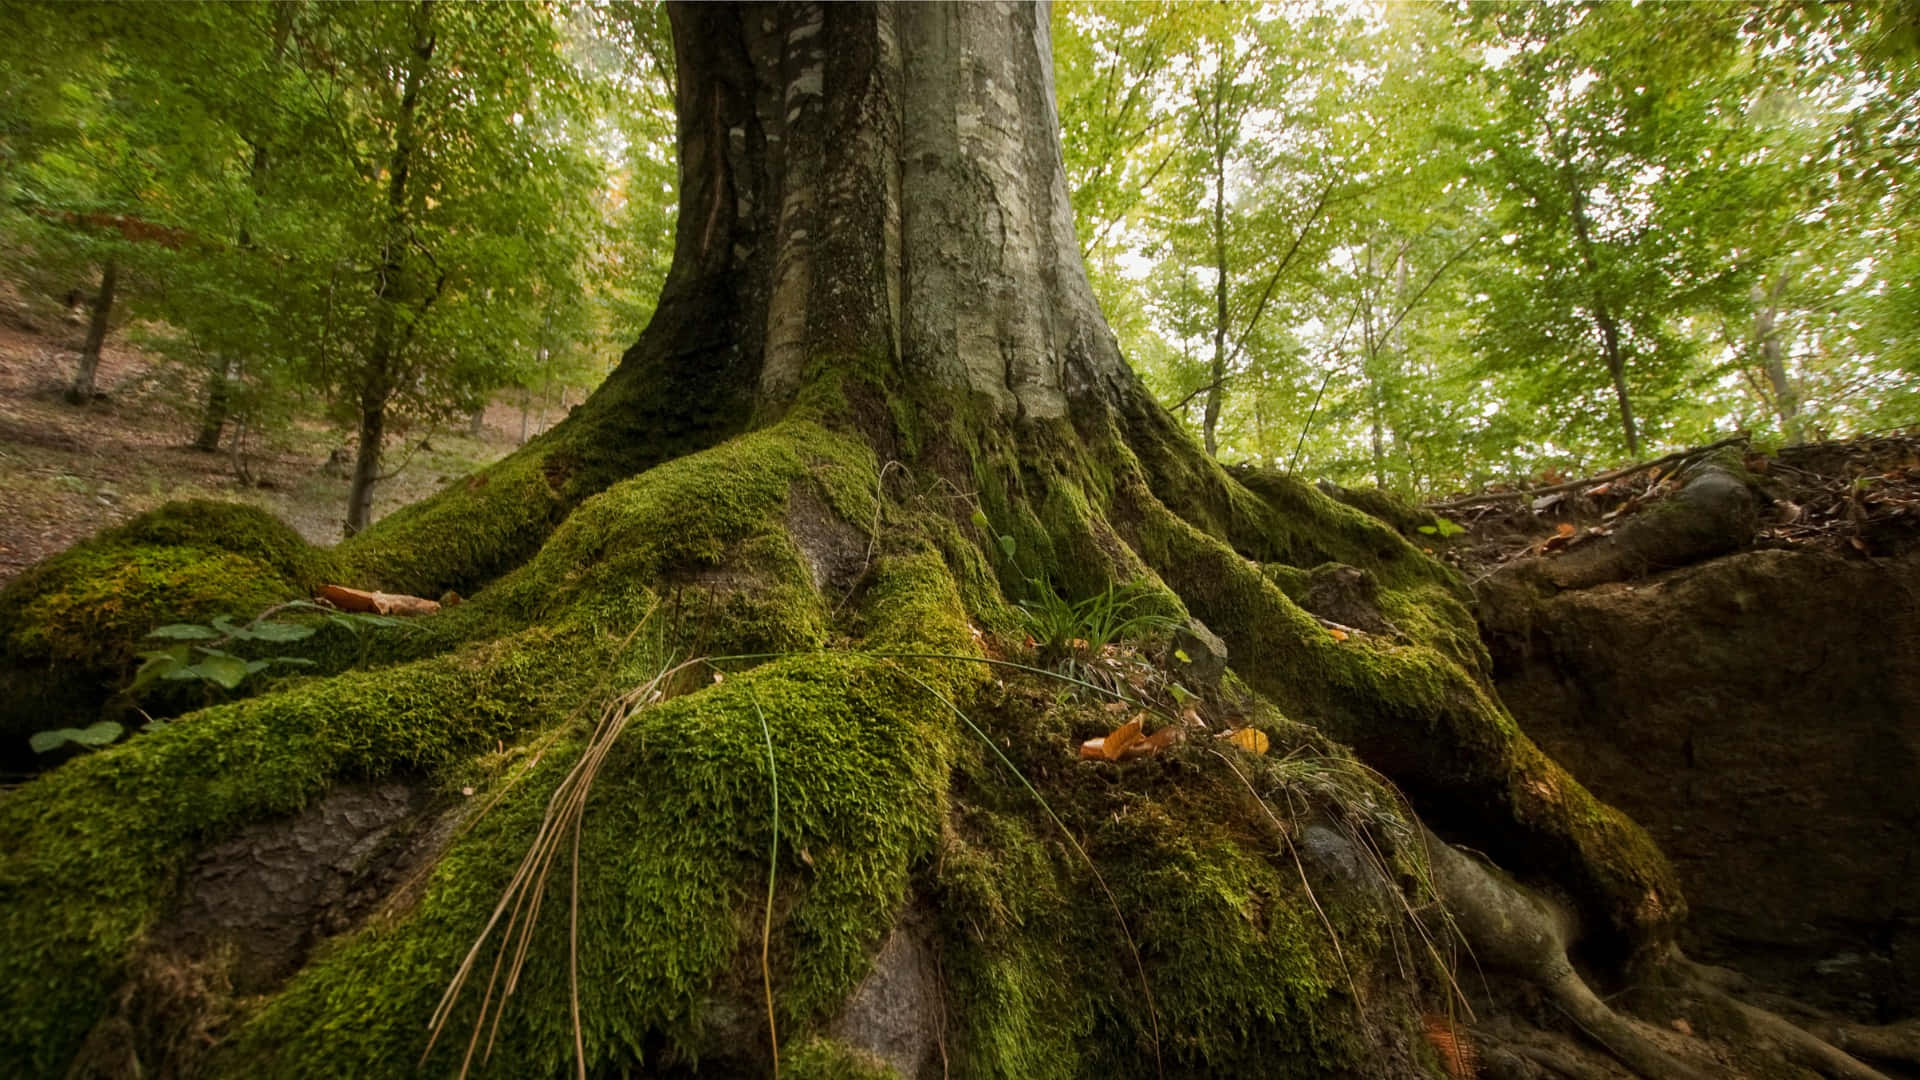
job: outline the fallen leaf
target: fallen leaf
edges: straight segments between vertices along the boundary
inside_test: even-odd
[[[1270,741],[1266,733],[1254,728],[1242,728],[1222,733],[1219,737],[1252,754],[1263,755],[1268,752]]]
[[[1186,734],[1183,728],[1178,725],[1167,725],[1141,741],[1129,752],[1129,756],[1153,754],[1184,741]]]
[[[1561,522],[1556,527],[1557,536],[1571,538],[1576,531],[1576,527],[1572,524],[1567,522]]]
[[[1670,1022],[1673,1029],[1680,1034],[1690,1036],[1694,1034],[1693,1029],[1689,1021],[1684,1018],[1675,1018]]]
[[[1103,741],[1103,756],[1106,761],[1119,761],[1130,747],[1142,738],[1142,727],[1141,716],[1137,715],[1108,734]]]
[[[1105,737],[1096,737],[1084,741],[1080,747],[1080,757],[1084,760],[1107,760],[1104,748],[1105,742]]]
[[[1346,632],[1338,628],[1328,627],[1327,632],[1337,641],[1343,642],[1349,640],[1350,635]]]

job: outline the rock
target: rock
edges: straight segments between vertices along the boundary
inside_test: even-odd
[[[1197,619],[1189,617],[1184,626],[1176,630],[1170,652],[1169,668],[1175,672],[1184,686],[1193,692],[1203,692],[1217,688],[1229,662],[1227,644]]]
[[[833,1037],[846,1045],[868,1052],[890,1065],[906,1080],[939,1075],[939,1036],[944,1027],[943,1000],[932,947],[930,918],[919,909],[910,909],[886,938],[871,970],[829,1029]]]

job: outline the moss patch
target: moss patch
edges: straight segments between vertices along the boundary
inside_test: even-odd
[[[396,669],[313,680],[271,696],[201,711],[127,744],[74,760],[26,787],[0,797],[0,833],[9,838],[0,881],[0,1008],[10,1022],[0,1034],[0,1070],[12,1075],[52,1075],[63,1069],[80,1037],[101,1011],[143,929],[160,914],[182,866],[207,839],[262,817],[297,810],[339,777],[368,778],[440,768],[574,706],[605,671],[608,643],[583,634],[542,630]]]
[[[817,1022],[852,990],[905,897],[910,868],[931,852],[945,808],[948,728],[934,701],[887,662],[819,654],[781,661],[639,714],[608,761],[590,800],[581,852],[581,996],[589,1070],[756,1052],[765,1021],[757,1018],[758,897],[763,895],[771,822],[763,715],[771,733],[782,795],[773,975],[784,1021]],[[534,833],[548,793],[571,762],[577,745],[558,749],[441,861],[416,911],[347,939],[301,975],[232,1041],[223,1058],[227,1071],[251,1076],[413,1076],[426,1018]],[[522,986],[509,1005],[490,1070],[502,1075],[553,1075],[571,1062],[564,877],[556,872]],[[453,1067],[484,992],[484,972],[457,1009],[434,1068]]]
[[[333,569],[329,553],[309,547],[292,529],[257,507],[193,500],[165,505],[87,540],[31,568],[0,592],[0,736],[18,739],[44,728],[87,722],[132,667],[135,653],[151,644],[144,637],[157,626],[176,622],[204,622],[216,615],[247,617],[278,603],[307,596]]]

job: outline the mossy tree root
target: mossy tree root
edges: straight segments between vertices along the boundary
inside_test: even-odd
[[[1620,1015],[1600,1000],[1575,969],[1567,953],[1577,934],[1568,913],[1428,833],[1426,838],[1433,883],[1478,963],[1520,976],[1545,990],[1579,1030],[1646,1080],[1711,1080],[1706,1072],[1667,1053],[1640,1030],[1635,1021]]]

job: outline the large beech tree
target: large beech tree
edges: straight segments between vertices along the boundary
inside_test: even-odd
[[[764,1074],[774,1054],[788,1076],[1423,1076],[1440,1068],[1418,1018],[1450,1012],[1440,957],[1457,926],[1487,971],[1535,984],[1610,1052],[1650,1078],[1704,1073],[1602,1002],[1566,959],[1578,926],[1588,978],[1653,980],[1683,998],[1710,994],[1670,948],[1684,904],[1655,845],[1532,746],[1493,696],[1461,583],[1386,527],[1290,479],[1220,470],[1146,394],[1104,326],[1080,262],[1057,143],[1045,7],[1027,4],[691,5],[674,9],[681,203],[674,261],[655,317],[609,381],[565,422],[494,467],[325,553],[235,511],[165,510],[15,584],[0,602],[57,642],[61,603],[109,571],[130,596],[132,545],[295,593],[323,575],[410,593],[470,592],[463,605],[317,653],[318,675],[194,713],[54,770],[0,802],[9,849],[0,879],[0,1060],[18,1075],[204,1071],[277,1076]],[[1074,741],[1112,726],[1113,713],[1030,670],[988,665],[1023,637],[1011,601],[1090,596],[1129,582],[1159,611],[1196,617],[1225,641],[1234,677],[1207,682],[1199,633],[1165,660],[1192,688],[1207,727],[1255,726],[1297,754],[1253,756],[1190,729],[1187,743],[1125,768],[1074,761]],[[1505,865],[1511,878],[1433,838],[1419,821]],[[528,850],[561,856],[516,880]]]

